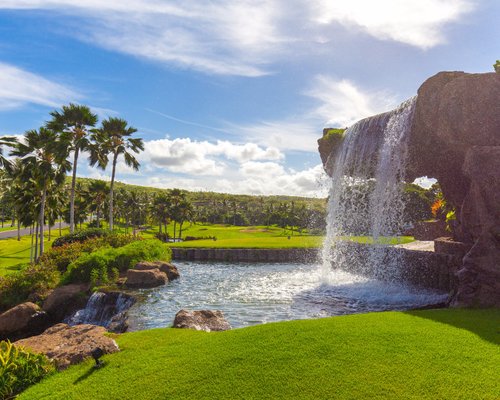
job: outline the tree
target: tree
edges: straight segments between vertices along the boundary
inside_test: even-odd
[[[9,168],[11,164],[3,155],[3,147],[12,147],[16,145],[17,141],[15,137],[0,137],[0,169],[5,168],[3,169],[7,169]]]
[[[496,62],[493,66],[495,71],[498,73],[500,73],[500,60],[496,60]]]
[[[64,154],[60,152],[60,143],[56,133],[49,129],[43,127],[38,130],[29,130],[24,135],[24,143],[18,142],[11,154],[21,158],[25,168],[23,169],[25,173],[30,175],[30,179],[33,183],[37,194],[39,198],[39,211],[38,222],[40,230],[40,257],[44,251],[43,229],[44,230],[46,200],[48,191],[64,183],[65,175],[70,169],[71,165],[66,159]]]
[[[61,112],[55,111],[51,112],[52,120],[46,124],[48,128],[60,133],[61,142],[65,147],[68,155],[73,151],[72,179],[70,197],[70,233],[74,232],[75,221],[74,214],[76,176],[79,153],[90,148],[89,135],[89,128],[95,126],[98,120],[97,115],[92,113],[89,107],[70,103],[68,106],[63,106]]]
[[[94,130],[93,137],[95,144],[91,145],[91,151],[90,162],[92,166],[97,165],[104,170],[109,162],[109,157],[111,154],[112,162],[112,167],[109,198],[109,229],[113,231],[113,192],[117,161],[119,156],[123,155],[126,165],[137,171],[140,165],[132,153],[138,153],[144,149],[143,139],[139,138],[131,138],[130,136],[138,131],[134,127],[128,126],[128,122],[123,119],[111,117],[102,122],[101,128]]]
[[[90,183],[86,197],[89,202],[89,207],[90,211],[95,212],[96,218],[96,225],[99,229],[100,225],[100,219],[101,215],[107,195],[109,191],[108,185],[105,181],[99,180],[95,180]]]

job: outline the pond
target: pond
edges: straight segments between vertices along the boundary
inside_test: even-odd
[[[182,309],[198,310],[203,309],[221,310],[233,328],[278,321],[315,318],[373,311],[396,310],[403,310],[446,301],[446,294],[420,290],[403,286],[389,284],[339,271],[324,271],[320,265],[289,263],[258,264],[199,262],[176,262],[181,275],[179,279],[159,288],[139,290],[133,293],[138,297],[138,301],[129,311],[130,331],[171,326],[176,313]]]

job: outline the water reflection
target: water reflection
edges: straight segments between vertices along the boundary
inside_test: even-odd
[[[401,286],[391,285],[339,271],[332,271],[327,277],[323,276],[319,265],[282,263],[263,264],[190,262],[177,262],[181,278],[162,287],[134,292],[140,299],[130,310],[131,330],[137,330],[171,326],[175,314],[181,309],[221,309],[230,323],[234,328],[270,322],[297,319],[305,319],[370,311],[401,310],[440,302],[445,299],[446,295],[433,292],[424,292]]]

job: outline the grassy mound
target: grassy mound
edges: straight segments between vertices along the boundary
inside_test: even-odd
[[[500,392],[500,343],[499,334],[500,310],[430,310],[403,313],[399,312],[374,313],[322,319],[269,324],[219,333],[209,333],[171,329],[160,329],[124,334],[117,338],[122,352],[104,357],[105,366],[95,370],[90,361],[50,377],[23,393],[19,399],[187,399],[233,399],[237,398],[302,399],[351,399],[355,398],[414,399],[497,399]]]

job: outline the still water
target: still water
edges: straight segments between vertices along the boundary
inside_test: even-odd
[[[176,262],[181,278],[161,287],[132,292],[138,297],[138,301],[129,311],[130,330],[138,330],[171,326],[175,315],[181,309],[197,310],[202,309],[221,310],[233,328],[278,321],[298,319],[307,319],[372,311],[401,310],[442,302],[447,296],[441,293],[419,290],[403,286],[393,285],[339,271],[330,271],[326,276],[320,265],[291,263],[276,263],[262,264],[199,262]]]

